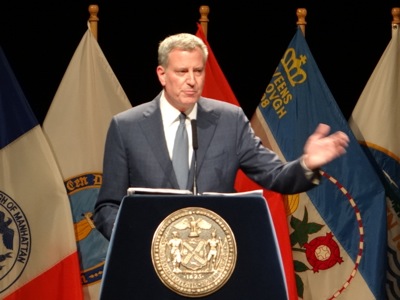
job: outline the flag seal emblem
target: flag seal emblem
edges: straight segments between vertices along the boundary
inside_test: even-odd
[[[64,184],[69,196],[74,222],[76,240],[80,254],[81,272],[81,279],[84,286],[93,284],[101,281],[105,262],[104,259],[108,246],[108,242],[100,232],[98,232],[92,220],[93,208],[97,198],[99,189],[102,182],[102,174],[98,173],[88,173],[79,174],[64,181]],[[94,248],[98,250],[94,254],[93,251]]]
[[[0,191],[0,234],[2,237],[0,241],[0,283],[1,281],[0,294],[6,290],[16,282],[23,272],[29,260],[31,249],[31,235],[29,223],[23,211],[15,201],[4,192]]]
[[[160,224],[154,234],[151,249],[152,262],[157,275],[166,286],[178,294],[188,297],[202,297],[211,294],[221,288],[230,278],[235,268],[237,256],[237,249],[234,234],[224,219],[213,211],[198,207],[189,207],[174,212],[165,218]]]
[[[341,264],[344,261],[340,255],[340,250],[338,245],[333,239],[333,233],[327,233],[325,237],[321,236],[317,237],[308,243],[303,246],[306,250],[306,255],[308,262],[312,265],[314,273],[320,270],[324,270],[328,269],[332,267],[337,263]]]

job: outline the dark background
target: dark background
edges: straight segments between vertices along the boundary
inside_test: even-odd
[[[134,105],[150,100],[161,90],[156,74],[158,42],[168,35],[180,32],[196,33],[196,23],[200,17],[199,9],[201,5],[210,5],[208,34],[208,41],[232,89],[248,117],[252,116],[274,71],[296,31],[296,8],[307,8],[306,39],[321,72],[344,115],[347,120],[365,85],[391,38],[392,7],[400,7],[400,1],[380,1],[372,0],[368,3],[352,1],[287,1],[201,1],[193,0],[161,1],[77,1],[71,0],[46,2],[24,1],[4,1],[0,6],[0,43],[23,90],[38,120],[42,123],[52,100],[76,48],[87,29],[88,9],[90,4],[99,4],[98,41],[109,63],[131,102]]]

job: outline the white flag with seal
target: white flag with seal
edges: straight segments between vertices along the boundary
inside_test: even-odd
[[[74,54],[60,84],[43,123],[43,127],[60,168],[70,200],[75,225],[76,235],[80,257],[82,283],[84,287],[85,299],[98,299],[106,254],[109,243],[95,227],[91,219],[97,197],[102,181],[102,167],[105,141],[106,135],[112,116],[131,107],[129,100],[107,61],[96,39],[88,28]]]

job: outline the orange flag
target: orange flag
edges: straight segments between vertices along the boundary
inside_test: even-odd
[[[283,195],[264,189],[245,175],[240,169],[235,180],[235,189],[239,192],[243,192],[258,189],[263,189],[263,194],[268,204],[277,237],[282,258],[284,271],[288,290],[289,299],[298,299],[295,279],[294,274],[294,268],[288,228],[286,212]],[[204,87],[202,96],[221,100],[239,106],[240,105],[233,92],[218,63],[207,40],[200,24],[198,23],[198,29],[196,35],[204,41],[208,48],[209,54],[206,66],[206,74]]]

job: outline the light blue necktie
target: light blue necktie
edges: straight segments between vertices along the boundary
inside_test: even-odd
[[[176,134],[175,139],[172,158],[173,166],[178,182],[180,189],[187,189],[187,185],[189,169],[188,158],[188,136],[185,123],[186,118],[185,114],[181,113],[179,117],[180,121]]]

